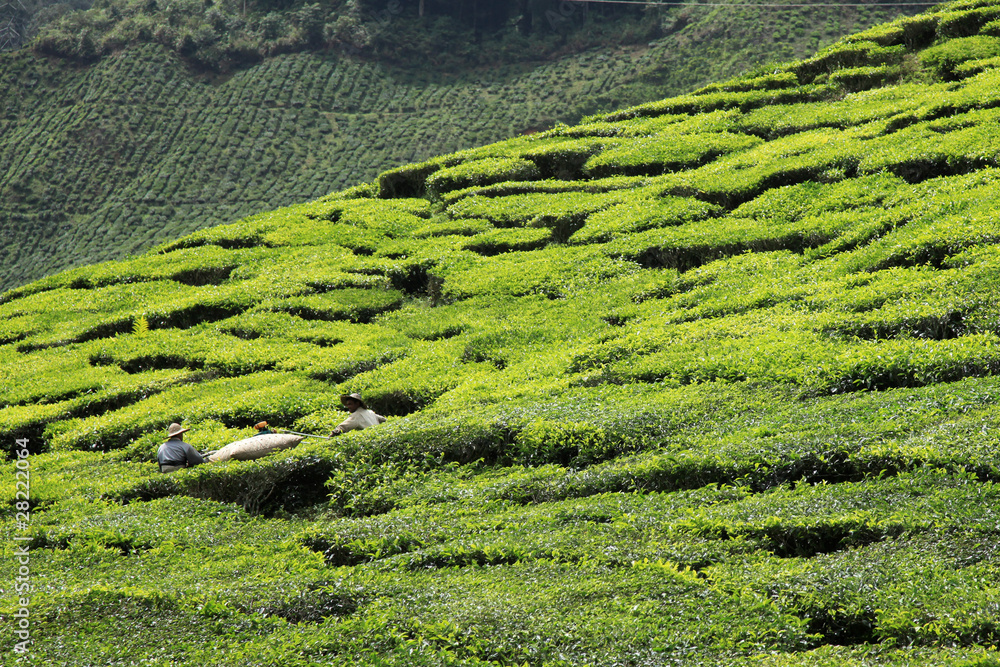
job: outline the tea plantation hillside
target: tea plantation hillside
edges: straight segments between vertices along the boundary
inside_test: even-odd
[[[664,97],[735,74],[764,59],[801,57],[844,34],[899,15],[898,7],[795,9],[768,8],[678,9],[666,11],[651,45],[641,32],[627,39],[614,35],[593,48],[575,47],[574,34],[600,29],[571,3],[552,20],[549,40],[564,40],[549,48],[548,59],[522,62],[510,57],[490,65],[452,63],[453,74],[440,73],[451,53],[410,55],[407,68],[372,51],[336,42],[292,47],[279,40],[263,44],[276,54],[224,72],[213,71],[210,56],[231,32],[213,27],[223,12],[229,25],[247,21],[231,3],[174,3],[197,32],[219,40],[187,55],[160,42],[126,41],[131,23],[157,20],[156,3],[116,3],[67,16],[41,36],[33,48],[0,55],[0,238],[9,255],[0,270],[0,289],[10,289],[63,269],[130,255],[199,229],[313,198],[370,180],[386,168],[581,119],[581,115]],[[399,9],[366,29],[382,40],[411,45],[431,34],[432,27]],[[517,49],[517,38],[502,35],[485,44],[455,47],[461,50]],[[115,31],[104,26],[110,16],[129,17]],[[81,54],[84,41],[94,48]]]
[[[1000,665],[1000,488],[1000,225],[1000,1],[957,2],[852,35],[810,57],[583,122],[390,169],[368,184],[175,239],[137,257],[76,268],[6,292],[0,299],[0,424],[5,512],[0,573],[6,664],[69,665],[943,665]],[[153,456],[170,422],[184,423],[190,443],[206,451],[250,435],[256,422],[323,436],[344,418],[338,396],[359,391],[387,423],[250,462],[229,461],[161,475]]]

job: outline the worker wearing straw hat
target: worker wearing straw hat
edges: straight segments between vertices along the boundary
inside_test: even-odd
[[[168,428],[167,434],[168,440],[161,445],[157,452],[160,473],[170,473],[188,467],[192,467],[206,462],[206,459],[189,444],[183,441],[183,434],[191,429],[181,427],[179,423],[172,423]]]
[[[332,431],[331,436],[338,435],[351,430],[359,430],[380,424],[387,420],[368,408],[359,393],[341,395],[341,402],[350,413],[348,417]]]

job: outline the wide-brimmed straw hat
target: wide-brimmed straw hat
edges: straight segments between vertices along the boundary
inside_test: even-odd
[[[189,431],[189,428],[184,428],[178,423],[172,423],[168,428],[167,432],[168,438],[172,438],[182,434]]]
[[[359,393],[352,393],[350,394],[345,394],[340,396],[341,403],[346,405],[346,399],[352,399],[358,401],[363,409],[368,409],[364,401]]]

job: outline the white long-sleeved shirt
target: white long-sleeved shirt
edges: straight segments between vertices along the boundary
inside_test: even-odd
[[[386,418],[373,412],[372,410],[364,408],[358,408],[355,412],[351,413],[337,428],[343,432],[356,429],[359,430],[380,424],[386,421]]]

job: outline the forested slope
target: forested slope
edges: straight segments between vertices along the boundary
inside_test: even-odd
[[[31,517],[4,517],[3,582],[16,580],[18,546],[29,544],[32,594],[26,606],[7,593],[0,608],[5,623],[28,608],[34,664],[461,665],[996,665],[1000,599],[997,509],[1000,341],[997,193],[1000,186],[1000,2],[959,2],[850,36],[812,57],[565,127],[390,169],[365,185],[169,241],[139,257],[78,268],[6,292],[0,299],[0,431],[5,445],[4,496],[15,510],[17,457],[30,469]],[[387,423],[253,462],[226,462],[161,476],[152,457],[168,423],[184,422],[193,445],[208,450],[249,435],[255,422],[324,435],[344,417],[337,396],[358,390]]]
[[[333,28],[328,41],[310,42],[301,8],[246,19],[232,3],[171,3],[163,7],[117,0],[104,8],[69,14],[46,28],[33,48],[0,55],[0,237],[9,255],[0,270],[0,288],[10,288],[73,266],[127,256],[192,231],[316,197],[372,179],[383,169],[579,119],[582,114],[660,98],[739,72],[761,61],[801,56],[847,32],[898,15],[900,8],[816,8],[789,19],[787,10],[740,8],[674,10],[644,20],[645,29],[613,16],[602,26],[599,16],[569,7],[549,22],[541,12],[532,40],[502,31],[477,45],[461,26],[439,35],[430,15],[421,21],[397,3],[395,13],[376,13],[355,26],[367,39],[359,46],[349,30]],[[251,36],[260,42],[246,55]]]

